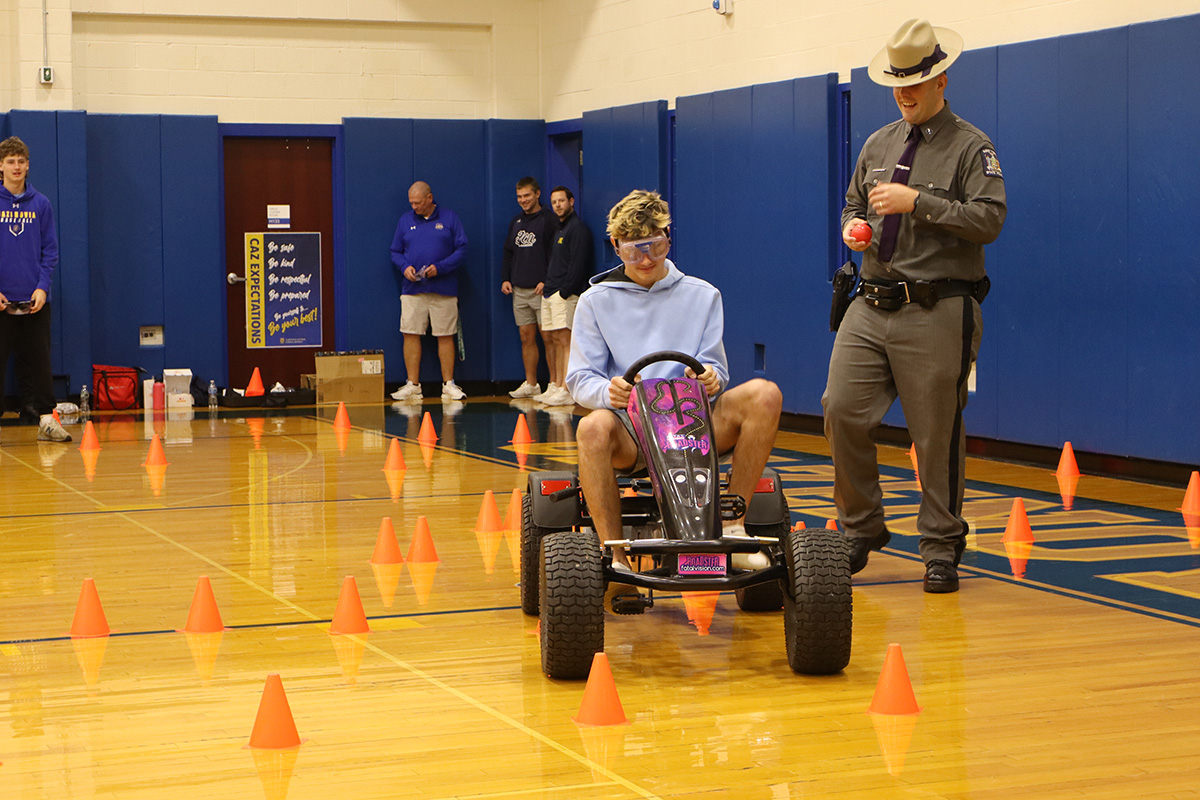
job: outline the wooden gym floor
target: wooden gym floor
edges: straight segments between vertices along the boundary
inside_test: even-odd
[[[486,490],[493,491],[501,519],[531,468],[570,468],[574,458],[571,415],[474,398],[464,404],[350,407],[351,432],[337,436],[330,409],[198,412],[194,420],[95,415],[100,451],[88,465],[77,424],[72,445],[37,443],[33,427],[4,426],[0,454],[4,504],[0,524],[0,798],[244,798],[601,799],[616,798],[971,798],[1179,798],[1200,796],[1200,532],[1191,543],[1178,510],[1184,490],[1084,476],[1068,512],[1051,471],[972,459],[966,511],[973,528],[958,595],[924,595],[913,522],[919,494],[906,451],[882,447],[892,545],[854,579],[854,650],[849,668],[835,677],[798,677],[787,668],[781,615],[740,613],[729,594],[710,607],[688,608],[679,596],[660,595],[647,615],[606,618],[606,653],[627,725],[577,727],[585,683],[548,681],[540,672],[536,621],[519,612],[515,536],[475,532]],[[822,439],[784,432],[772,462],[784,480],[794,519],[816,527],[832,516],[830,463]],[[279,674],[302,746],[288,750],[247,749],[269,673]],[[899,717],[867,714],[890,643],[899,643],[920,714]],[[438,560],[382,569],[368,564],[385,517],[406,553],[423,516]],[[347,576],[354,576],[371,633],[333,636],[328,630]],[[86,578],[92,578],[111,636],[72,639],[69,634]],[[208,576],[225,632],[182,633],[200,576]],[[1036,541],[1022,549],[1000,542],[1015,498],[1022,497]],[[400,480],[381,471],[395,436],[407,468]],[[519,454],[509,442],[522,413],[535,442]],[[166,470],[144,468],[155,432],[164,444]],[[419,447],[417,436],[426,410],[439,438],[436,447]],[[263,725],[287,723],[276,710]]]

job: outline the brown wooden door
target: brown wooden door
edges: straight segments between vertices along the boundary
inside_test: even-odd
[[[315,372],[314,353],[334,348],[332,165],[332,138],[287,138],[225,137],[224,144],[225,216],[226,261],[229,272],[245,278],[245,234],[268,231],[267,205],[290,205],[290,232],[319,232],[321,236],[321,347],[273,348],[246,348],[246,283],[227,284],[227,313],[229,380],[232,387],[245,388],[255,367],[259,368],[265,386],[269,389],[276,381],[293,388],[300,385],[300,374]]]

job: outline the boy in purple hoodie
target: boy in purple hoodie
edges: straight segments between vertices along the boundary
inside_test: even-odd
[[[30,407],[39,417],[38,440],[69,442],[71,437],[51,414],[55,406],[51,366],[51,327],[49,301],[52,272],[58,261],[58,247],[52,208],[48,199],[28,183],[29,151],[23,141],[15,136],[0,142],[0,170],[4,182],[0,190],[0,376],[6,371],[10,354],[15,354],[22,408]]]

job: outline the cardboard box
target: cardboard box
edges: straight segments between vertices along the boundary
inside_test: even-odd
[[[316,389],[316,376],[314,372],[313,374],[300,374],[300,388],[314,390]]]
[[[316,368],[316,400],[318,404],[345,402],[345,403],[380,402],[384,399],[384,364],[382,351],[359,351],[346,353],[317,353],[315,358]]]
[[[167,409],[190,408],[194,407],[194,397],[189,393],[183,393],[173,392],[166,395]]]
[[[192,373],[190,369],[165,369],[163,373],[163,380],[167,396],[174,394],[190,394],[190,390],[192,377]]]

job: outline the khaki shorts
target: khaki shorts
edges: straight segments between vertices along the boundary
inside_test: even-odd
[[[518,326],[534,325],[538,323],[539,319],[542,297],[532,288],[523,288],[513,287],[513,308],[515,321]]]
[[[457,298],[433,293],[401,295],[401,312],[400,331],[405,334],[422,335],[431,330],[433,336],[447,336],[457,334],[458,314]]]
[[[543,298],[541,306],[541,327],[543,331],[566,329],[572,329],[573,317],[579,296],[575,295],[565,299],[556,291],[553,295]]]

